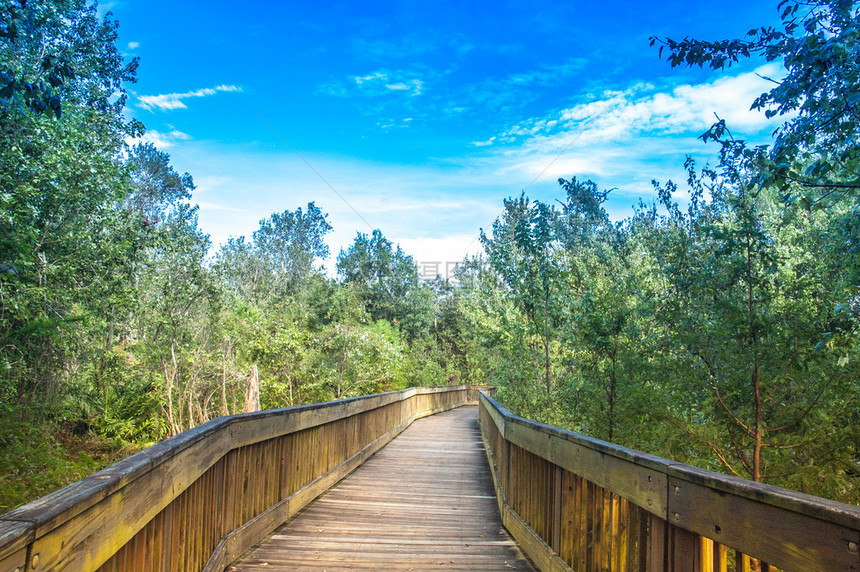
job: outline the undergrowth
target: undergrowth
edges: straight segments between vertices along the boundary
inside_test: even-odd
[[[0,515],[19,506],[65,486],[105,467],[137,451],[142,447],[103,437],[84,431],[78,434],[73,426],[31,422],[18,409],[4,408],[0,413]]]

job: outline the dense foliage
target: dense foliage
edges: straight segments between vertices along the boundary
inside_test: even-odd
[[[777,187],[786,199],[804,198],[808,204],[851,196],[856,203],[860,182],[860,147],[857,140],[860,94],[860,68],[857,63],[860,46],[860,11],[853,0],[781,0],[777,6],[781,12],[782,28],[764,27],[750,29],[746,38],[715,41],[703,41],[687,38],[681,41],[652,38],[651,44],[660,43],[660,55],[666,54],[671,66],[686,65],[722,69],[752,55],[762,56],[769,62],[781,62],[785,77],[771,80],[775,86],[754,100],[750,108],[764,112],[766,116],[785,118],[784,123],[776,130],[773,145],[749,148],[744,141],[735,139],[725,122],[720,120],[701,137],[706,141],[715,140],[722,144],[724,157],[743,158],[751,168],[748,179],[762,186]]]
[[[133,81],[137,62],[125,62],[115,47],[117,24],[83,0],[55,0],[39,3],[7,2],[0,14],[0,447],[0,511],[96,468],[124,445],[142,446],[221,415],[244,411],[258,382],[262,408],[296,405],[417,385],[470,382],[495,384],[504,403],[521,415],[704,467],[848,501],[860,501],[857,314],[858,251],[856,102],[858,12],[851,1],[781,2],[785,30],[751,30],[750,39],[714,42],[659,40],[672,64],[723,66],[755,52],[785,65],[786,77],[752,106],[788,117],[772,148],[749,148],[721,121],[703,137],[723,145],[720,165],[700,167],[689,161],[686,187],[655,183],[656,202],[640,204],[628,219],[613,222],[603,207],[608,194],[591,181],[560,180],[560,200],[547,203],[520,196],[504,200],[504,212],[481,238],[486,255],[464,263],[454,284],[440,279],[422,284],[412,258],[378,231],[360,235],[337,256],[337,280],[324,274],[328,217],[315,203],[269,215],[250,236],[231,239],[214,251],[198,224],[191,175],[174,172],[167,155],[150,144],[129,145],[143,128],[123,115],[126,82]]]
[[[599,205],[605,196],[590,184],[562,180],[568,200],[559,208],[522,198],[506,202],[506,214],[497,221],[492,238],[484,238],[491,270],[482,277],[487,289],[475,288],[485,307],[475,318],[494,351],[486,358],[506,402],[524,415],[672,458],[753,479],[852,501],[858,499],[857,347],[837,338],[854,327],[848,312],[854,290],[843,263],[852,248],[843,231],[856,218],[850,206],[825,212],[788,207],[766,190],[750,193],[750,187],[709,170],[699,176],[690,162],[690,204],[683,210],[674,199],[676,185],[659,186],[660,204],[641,205],[631,218],[613,224]],[[547,252],[532,259],[515,237],[525,236],[529,229],[542,229]],[[502,300],[496,292],[500,279],[507,288]]]

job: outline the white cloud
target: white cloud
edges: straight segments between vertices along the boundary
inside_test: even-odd
[[[361,85],[369,82],[380,81],[387,81],[389,76],[386,72],[377,71],[365,76],[354,76],[353,79],[357,85]]]
[[[333,276],[337,253],[351,244],[356,234],[379,227],[388,238],[400,244],[429,273],[437,261],[444,276],[445,263],[460,261],[464,255],[479,252],[478,228],[489,229],[502,210],[502,198],[525,191],[528,196],[550,203],[562,197],[556,178],[593,178],[602,189],[616,187],[606,206],[616,220],[629,215],[637,199],[654,197],[651,179],[684,181],[683,158],[689,153],[702,162],[716,159],[718,145],[705,145],[695,138],[714,121],[713,111],[726,119],[737,135],[765,143],[773,126],[760,113],[748,111],[750,102],[769,86],[754,74],[740,74],[697,85],[633,84],[586,97],[578,104],[532,117],[521,117],[496,133],[485,133],[458,156],[442,156],[427,165],[361,161],[340,156],[307,154],[307,159],[336,190],[336,194],[287,149],[265,154],[254,148],[220,147],[204,141],[178,146],[172,155],[180,170],[207,174],[197,181],[207,203],[201,205],[200,221],[216,245],[230,236],[249,235],[269,213],[298,207],[312,200],[329,215],[334,231],[326,238],[332,253],[325,266]],[[385,87],[413,79],[388,70],[380,70],[346,78],[340,84],[349,94],[364,93],[375,95],[393,92]],[[401,115],[377,115],[380,125],[403,126],[411,116],[420,124],[427,119],[410,111]],[[763,75],[778,75],[776,69],[759,69]]]
[[[322,94],[337,97],[346,97],[350,94],[347,89],[344,85],[335,82],[322,85],[318,88],[318,92]]]
[[[393,118],[381,120],[377,122],[377,126],[387,131],[394,129],[399,129],[408,128],[413,120],[410,116],[406,118],[400,119]]]
[[[536,99],[540,87],[556,85],[568,78],[580,73],[587,64],[587,60],[583,58],[574,58],[558,64],[543,64],[534,69],[510,74],[503,77],[493,77],[485,79],[466,88],[464,97],[471,101],[473,105],[485,108],[521,108]]]
[[[494,137],[490,137],[488,140],[482,141],[476,141],[471,143],[471,145],[479,147],[489,146],[491,145],[496,141],[497,137],[493,136]]]
[[[545,85],[554,83],[563,78],[572,76],[580,72],[588,63],[585,58],[576,58],[560,64],[546,65],[540,66],[538,69],[523,73],[511,74],[505,81],[510,84],[523,85]]]
[[[188,108],[183,99],[204,97],[214,95],[219,92],[241,92],[242,88],[232,85],[220,85],[213,88],[204,88],[189,92],[138,96],[138,107],[152,111],[154,107],[164,111]]]
[[[636,84],[622,91],[606,91],[592,101],[562,110],[547,117],[534,118],[518,123],[497,135],[498,143],[518,143],[533,151],[559,151],[567,147],[575,136],[575,145],[580,147],[611,142],[622,143],[643,136],[682,134],[696,136],[708,129],[716,120],[715,114],[726,120],[729,127],[740,133],[755,134],[772,129],[776,122],[766,119],[763,113],[749,110],[750,102],[768,88],[768,83],[756,74],[775,74],[779,69],[774,65],[767,65],[753,72],[719,79],[714,82],[696,85],[681,85],[666,91],[660,91],[652,84]]]
[[[393,40],[372,40],[364,38],[355,39],[352,43],[352,50],[363,60],[371,60],[383,62],[389,62],[392,58],[407,59],[413,59],[417,56],[435,52],[439,46],[422,30],[421,32],[404,36]]]
[[[488,178],[486,169],[469,166],[438,169],[433,167],[369,162],[309,153],[304,156],[337,192],[336,193],[300,160],[288,151],[261,154],[250,148],[225,147],[208,141],[197,141],[192,145],[178,145],[171,158],[178,171],[191,171],[198,186],[192,202],[201,202],[200,222],[215,244],[223,243],[230,236],[249,236],[258,226],[258,221],[274,212],[303,207],[312,200],[327,214],[334,229],[327,239],[332,255],[326,264],[332,275],[337,253],[352,244],[357,231],[367,233],[378,227],[390,239],[437,239],[468,234],[468,240],[461,240],[456,247],[414,251],[410,242],[407,252],[423,260],[430,256],[460,261],[469,244],[477,235],[479,226],[490,226],[501,208],[501,197],[517,193],[519,182],[500,186],[498,178]],[[225,208],[209,208],[217,204]]]
[[[146,131],[142,137],[135,139],[127,138],[126,143],[131,146],[140,143],[151,143],[161,150],[174,146],[177,142],[181,141],[190,140],[191,136],[178,130],[174,129],[167,133],[163,133],[153,129]]]
[[[357,75],[349,76],[349,82],[334,81],[320,86],[319,91],[327,95],[345,97],[352,93],[357,93],[368,96],[378,96],[393,92],[397,92],[415,96],[422,94],[425,82],[414,72],[399,70],[392,71],[383,69],[371,72],[365,75]]]
[[[423,81],[419,79],[413,79],[406,81],[402,81],[395,83],[390,83],[385,85],[385,88],[391,91],[404,91],[413,96],[420,95],[422,91]]]
[[[194,176],[194,180],[196,187],[194,192],[195,196],[205,193],[223,191],[229,191],[231,185],[235,184],[234,179],[230,177],[221,175],[212,175],[202,171]]]
[[[719,145],[705,144],[697,138],[716,121],[715,113],[725,120],[735,136],[756,144],[769,142],[772,130],[784,119],[768,119],[759,111],[749,111],[750,103],[760,94],[770,89],[771,84],[757,75],[779,76],[779,67],[769,64],[752,72],[721,78],[707,83],[661,87],[640,82],[615,90],[586,96],[581,104],[535,117],[524,118],[486,139],[473,141],[471,146],[483,148],[483,158],[471,157],[472,165],[481,167],[489,178],[505,181],[526,181],[521,188],[538,197],[545,197],[557,190],[554,181],[560,178],[592,178],[603,188],[619,188],[613,194],[614,215],[620,216],[640,196],[653,196],[652,179],[686,181],[683,163],[685,155],[692,155],[700,164],[717,162]]]
[[[568,177],[574,174],[587,174],[594,177],[600,177],[610,174],[609,165],[613,163],[616,158],[613,154],[607,154],[607,150],[601,149],[600,158],[595,158],[593,153],[572,153],[568,155],[554,156],[541,154],[514,158],[510,164],[499,168],[499,174],[515,175],[519,173],[526,173],[534,177],[539,175],[547,179],[552,180],[562,177]]]
[[[133,50],[137,49],[140,45],[139,42],[129,42],[127,45],[127,46],[129,50]]]
[[[418,229],[422,225],[439,223],[439,219],[457,217],[466,212],[472,212],[484,209],[486,205],[481,201],[459,197],[423,198],[402,194],[395,196],[370,192],[365,188],[360,190],[362,197],[360,202],[362,209],[375,214],[404,216],[404,222],[409,221],[407,226],[413,230]],[[434,213],[433,218],[427,218],[426,213]]]
[[[456,52],[458,56],[464,56],[471,52],[475,50],[476,46],[472,44],[466,43],[454,42],[454,47]]]

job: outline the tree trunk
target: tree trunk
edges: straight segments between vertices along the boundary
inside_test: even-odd
[[[615,426],[614,422],[616,402],[617,380],[616,370],[617,364],[617,337],[616,337],[611,359],[610,385],[609,402],[609,412],[608,435],[608,439],[611,443],[614,438],[614,432]]]
[[[172,371],[169,370],[168,366],[162,357],[161,361],[167,392],[168,409],[167,414],[170,427],[170,432],[171,436],[181,432],[181,428],[176,422],[173,404],[173,388],[177,371],[177,362],[175,354],[175,344],[171,344],[171,355]]]
[[[544,334],[543,338],[545,358],[545,384],[547,393],[547,397],[551,395],[551,370],[549,350],[548,312],[548,305],[549,301],[548,286],[545,293],[544,308]]]
[[[221,411],[222,415],[229,415],[226,392],[226,349],[225,353],[222,359],[222,364],[221,387]]]
[[[256,365],[253,365],[251,374],[246,387],[243,411],[244,413],[259,411],[260,407],[259,380],[258,370]]]
[[[751,377],[751,383],[755,401],[755,415],[753,464],[753,480],[761,483],[761,458],[763,431],[763,405],[761,391],[757,328],[755,322],[755,304],[752,268],[752,261],[753,255],[750,237],[746,236],[747,262],[747,296],[750,342],[753,352],[753,369]]]

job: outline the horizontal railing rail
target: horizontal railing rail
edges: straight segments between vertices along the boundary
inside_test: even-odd
[[[380,449],[417,418],[477,402],[479,386],[454,386],[433,388],[416,388],[320,404],[222,417],[170,438],[65,488],[0,516],[0,572],[51,570],[193,571],[212,570],[219,571]]]
[[[612,571],[775,571],[860,571],[860,508],[689,466],[514,416],[485,393],[480,396],[479,421],[493,473],[503,523],[541,570]]]

